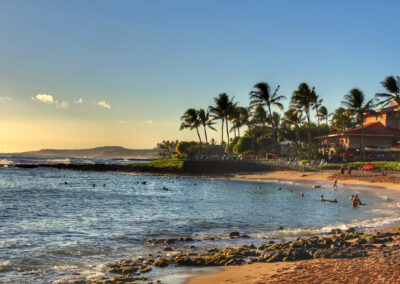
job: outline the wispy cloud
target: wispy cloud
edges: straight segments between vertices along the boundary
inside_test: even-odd
[[[67,101],[62,101],[60,102],[56,101],[56,108],[60,108],[65,109],[69,107],[70,103]]]
[[[73,101],[77,104],[81,104],[85,101],[84,100],[83,98],[81,98],[77,99],[76,101]]]
[[[13,101],[13,99],[11,97],[7,96],[0,96],[0,101]]]
[[[53,104],[55,102],[54,97],[50,94],[38,94],[34,97],[32,97],[33,100],[37,100],[44,103]]]
[[[105,101],[103,100],[101,101],[100,101],[93,103],[97,106],[109,109],[111,109],[111,105]]]
[[[70,104],[69,101],[59,101],[54,98],[51,94],[38,94],[34,97],[31,98],[34,100],[35,100],[48,104],[55,104],[56,108],[61,109],[65,109],[69,108]]]
[[[148,124],[152,124],[154,122],[152,120],[148,120],[147,122]]]

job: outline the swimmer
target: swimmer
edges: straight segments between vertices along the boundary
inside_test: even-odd
[[[304,193],[302,191],[301,193],[301,197],[304,197]]]
[[[277,190],[281,190],[281,186],[280,188]]]
[[[260,190],[263,188],[260,186],[257,188]]]
[[[97,185],[93,184],[92,186],[95,187]]]

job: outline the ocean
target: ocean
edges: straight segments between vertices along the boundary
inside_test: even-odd
[[[227,179],[145,175],[104,172],[84,172],[44,168],[24,169],[0,167],[0,283],[78,283],[87,279],[96,279],[106,274],[105,264],[124,258],[146,257],[150,254],[156,255],[161,252],[163,246],[151,246],[144,241],[151,238],[181,237],[192,237],[194,241],[170,245],[176,250],[200,250],[215,247],[236,246],[247,243],[258,244],[273,240],[280,240],[325,233],[334,228],[358,227],[364,229],[387,225],[400,220],[400,203],[392,197],[390,192],[380,189],[375,193],[358,188],[333,190],[332,185],[322,184],[321,188],[313,188],[309,185],[292,182],[268,181],[248,181]],[[181,283],[185,277],[202,269],[171,268],[161,269],[156,268],[148,275],[150,279],[162,279],[164,283]],[[353,209],[349,198],[351,194],[358,194],[365,206]],[[232,231],[238,231],[247,238],[230,239],[227,234]],[[338,203],[320,202],[321,194],[327,199],[337,199]],[[0,158],[3,165],[16,162],[9,157]],[[99,162],[92,159],[81,159],[82,162]],[[123,163],[127,161],[108,160],[109,163]]]

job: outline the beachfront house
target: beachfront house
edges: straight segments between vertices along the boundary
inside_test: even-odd
[[[341,151],[354,152],[359,152],[360,150],[362,136],[363,138],[364,151],[369,152],[400,152],[400,102],[396,100],[393,100],[388,107],[377,110],[375,114],[365,114],[364,123],[362,127],[360,126],[346,130],[327,134],[320,137],[322,140],[321,152],[326,155],[333,155],[337,153],[340,148]]]

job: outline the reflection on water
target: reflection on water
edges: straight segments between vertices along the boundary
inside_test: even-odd
[[[145,239],[174,236],[191,236],[197,239],[203,239],[208,236],[221,237],[215,241],[197,241],[189,244],[201,248],[264,242],[266,237],[280,239],[325,232],[334,227],[341,226],[379,224],[392,221],[398,217],[398,208],[395,200],[380,197],[364,191],[334,191],[330,188],[315,189],[305,185],[250,182],[215,179],[178,178],[108,173],[65,171],[50,169],[23,169],[1,168],[0,176],[0,282],[46,282],[76,275],[80,277],[96,278],[103,274],[105,263],[118,259],[156,253],[159,247],[150,247],[144,243]],[[368,206],[353,209],[349,198],[350,194],[358,194]],[[252,238],[231,240],[227,238],[227,233],[233,229]],[[328,199],[338,199],[338,204],[318,202],[322,193]],[[283,226],[283,230],[276,230],[276,226]],[[188,244],[181,244],[183,251]],[[165,185],[169,191],[162,190]],[[306,195],[301,198],[300,191]]]

